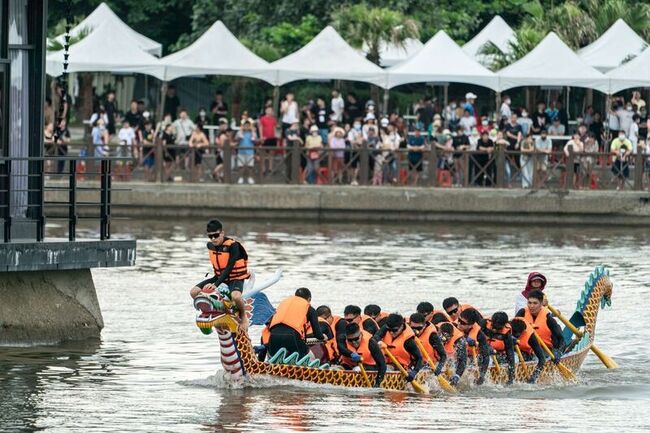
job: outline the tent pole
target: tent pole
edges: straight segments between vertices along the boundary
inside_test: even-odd
[[[273,108],[275,116],[278,118],[280,117],[279,109],[280,95],[280,90],[279,86],[275,85],[273,91]]]
[[[168,83],[167,81],[162,81],[160,96],[160,99],[158,109],[158,121],[162,121],[164,117],[164,102],[165,96],[167,91]]]
[[[388,115],[389,94],[389,90],[388,89],[384,89],[383,100],[383,109],[384,115]]]
[[[565,109],[567,113],[567,118],[569,119],[571,118],[570,113],[570,86],[567,86],[566,90],[565,101],[566,99],[565,105]]]
[[[496,118],[499,119],[500,119],[500,113],[501,99],[502,97],[501,92],[497,92],[499,91],[495,92],[495,106]]]
[[[448,89],[449,85],[447,82],[443,87],[444,106],[445,107],[447,107],[448,103]]]

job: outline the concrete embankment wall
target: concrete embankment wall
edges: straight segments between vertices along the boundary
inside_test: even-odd
[[[41,344],[53,344],[68,340],[82,340],[88,338],[98,338],[103,327],[103,321],[90,269],[81,269],[77,270],[60,270],[3,272],[0,281],[0,345]]]
[[[650,226],[650,193],[629,191],[566,191],[475,188],[462,189],[342,186],[248,185],[133,183],[114,183],[113,187],[126,189],[113,192],[113,215],[119,217],[191,218],[225,217],[275,219],[296,219],[326,222],[417,222],[430,221],[475,222],[517,224],[616,224]]]

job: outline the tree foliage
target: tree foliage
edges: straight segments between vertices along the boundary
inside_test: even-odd
[[[345,39],[353,46],[360,48],[364,45],[368,48],[367,58],[376,64],[380,64],[380,43],[387,42],[402,46],[408,38],[419,38],[419,31],[418,24],[415,20],[408,18],[401,13],[387,8],[369,8],[364,4],[359,4],[351,7],[342,7],[333,13],[334,25]]]

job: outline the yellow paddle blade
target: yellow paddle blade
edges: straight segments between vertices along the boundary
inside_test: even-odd
[[[400,372],[406,378],[408,374],[404,367],[399,362],[391,352],[386,348],[384,348],[385,353],[387,354],[391,361]],[[415,390],[419,393],[424,394],[428,394],[428,390],[427,390],[421,385],[417,381],[413,380],[411,384]]]
[[[447,392],[454,394],[457,394],[457,389],[452,386],[442,375],[438,375],[440,376],[437,376],[440,387]]]
[[[362,376],[368,387],[372,389],[373,385],[370,380],[364,367],[362,362],[359,362],[358,365],[360,369]]]
[[[562,375],[565,379],[574,381],[577,379],[576,378],[573,372],[567,367],[563,364],[561,363],[557,363],[559,364],[556,364],[558,369]]]

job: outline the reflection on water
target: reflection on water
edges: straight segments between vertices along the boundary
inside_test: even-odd
[[[551,299],[562,311],[570,311],[587,274],[599,263],[611,267],[615,288],[612,309],[602,312],[598,324],[597,343],[623,367],[617,371],[606,371],[594,356],[588,357],[576,386],[486,386],[459,397],[428,397],[368,390],[361,391],[282,382],[276,379],[260,380],[236,390],[224,382],[218,362],[218,345],[213,336],[202,336],[193,323],[194,313],[186,291],[210,270],[205,249],[204,221],[117,221],[113,228],[116,233],[131,233],[139,239],[137,267],[126,269],[98,269],[93,272],[106,325],[100,342],[41,348],[0,349],[0,431],[24,430],[121,432],[126,431],[278,431],[339,431],[432,430],[438,428],[466,431],[614,431],[648,430],[650,418],[645,409],[650,399],[650,373],[646,364],[650,331],[638,321],[643,320],[650,276],[650,232],[625,228],[537,227],[533,228],[468,225],[321,225],[298,223],[226,222],[226,230],[239,236],[251,254],[252,267],[262,275],[282,267],[286,273],[282,281],[266,291],[275,303],[303,284],[313,289],[315,305],[325,303],[340,312],[347,303],[377,303],[390,311],[410,312],[419,301],[428,300],[439,306],[444,297],[453,295],[487,312],[503,309],[512,314],[514,296],[521,288],[530,269],[547,274]],[[49,235],[64,236],[63,228],[49,226]]]

